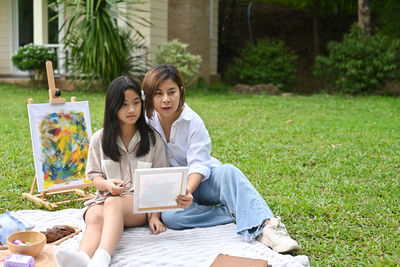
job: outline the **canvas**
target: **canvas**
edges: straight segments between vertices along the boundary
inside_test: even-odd
[[[147,213],[164,211],[169,210],[177,210],[182,209],[177,206],[176,197],[179,195],[185,195],[187,182],[188,171],[189,167],[168,167],[166,168],[153,168],[135,169],[134,178],[134,186],[135,190],[134,199],[134,209],[133,213]]]
[[[86,100],[81,102],[68,102],[64,104],[28,104],[28,111],[36,175],[38,188],[38,192],[51,191],[55,191],[70,187],[78,187],[91,182],[85,178],[85,170],[91,134],[91,127],[89,111],[89,105]]]

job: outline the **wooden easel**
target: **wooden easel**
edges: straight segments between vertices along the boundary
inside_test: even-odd
[[[34,192],[37,180],[36,174],[32,183],[31,188],[29,193],[23,193],[21,197],[25,198],[45,207],[50,210],[57,209],[59,205],[63,204],[67,204],[71,202],[71,200],[67,200],[55,202],[51,202],[48,198],[49,195],[71,193],[75,193],[81,197],[74,201],[80,202],[88,200],[95,196],[89,192],[89,187],[92,185],[86,185],[74,186],[66,187],[62,189],[55,189],[42,192],[38,194],[34,194]],[[53,68],[51,61],[47,61],[46,64],[47,75],[49,88],[49,104],[62,104],[66,103],[66,98],[60,98],[60,93],[59,89],[55,88],[55,84]],[[28,98],[28,104],[33,104],[33,98]],[[71,102],[76,102],[76,97],[71,97]],[[84,190],[78,189],[80,188],[84,188]]]

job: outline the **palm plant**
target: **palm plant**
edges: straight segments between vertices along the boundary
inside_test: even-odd
[[[136,16],[132,16],[130,12],[125,12],[121,11],[121,5],[125,5],[128,10],[134,10],[131,5],[138,2],[126,0],[61,0],[64,5],[64,9],[68,11],[68,15],[63,26],[65,30],[64,42],[65,46],[69,52],[68,63],[71,74],[75,77],[86,81],[86,88],[89,89],[95,80],[103,89],[112,80],[120,75],[143,75],[146,69],[145,63],[139,60],[142,56],[134,54],[137,49],[143,48],[144,38],[142,34],[134,28],[129,21],[135,18],[142,23],[146,23],[146,21]],[[118,26],[118,21],[123,22],[126,26],[124,29]]]

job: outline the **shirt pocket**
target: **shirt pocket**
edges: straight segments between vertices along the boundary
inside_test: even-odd
[[[103,171],[106,175],[106,178],[109,179],[116,179],[121,180],[122,178],[120,164],[120,162],[116,162],[112,160],[107,159],[103,159],[105,160],[102,160],[102,167]]]
[[[152,162],[140,161],[138,161],[137,164],[137,169],[151,168],[152,166]]]

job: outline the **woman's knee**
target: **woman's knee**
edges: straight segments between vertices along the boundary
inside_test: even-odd
[[[218,167],[218,172],[217,176],[218,176],[226,182],[232,182],[237,179],[241,179],[246,178],[243,174],[238,168],[231,164],[225,164]]]
[[[167,211],[169,212],[162,212],[161,217],[161,219],[164,225],[168,228],[176,230],[180,230],[184,229],[184,227],[178,223],[176,216],[176,212],[172,211]]]
[[[233,165],[231,164],[224,164],[220,166],[221,170],[225,173],[234,173],[238,171],[239,169]]]

